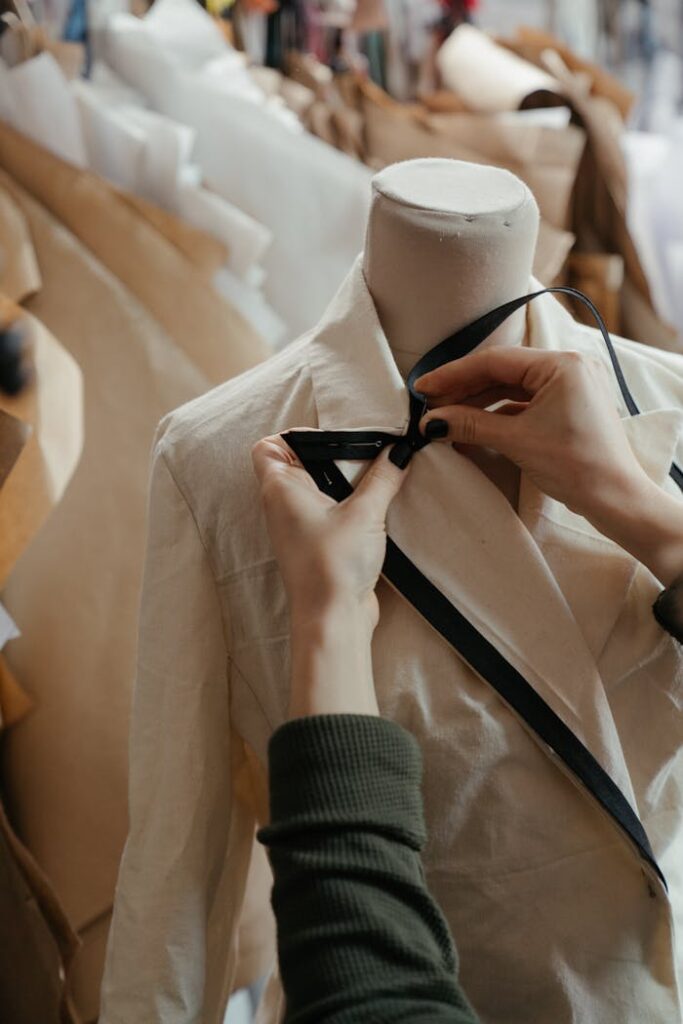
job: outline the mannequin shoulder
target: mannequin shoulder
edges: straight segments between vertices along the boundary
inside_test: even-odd
[[[250,370],[220,385],[169,413],[160,423],[156,434],[153,458],[162,456],[186,494],[206,494],[215,486],[224,487],[229,481],[236,482],[247,471],[251,474],[251,446],[262,437],[298,425],[315,425],[315,409],[306,349],[307,340],[305,336]]]

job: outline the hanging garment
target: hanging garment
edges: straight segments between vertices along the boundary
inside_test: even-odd
[[[0,295],[0,322],[19,323],[30,356],[31,378],[19,394],[9,396],[0,391],[0,584],[62,495],[77,465],[82,445],[82,378],[76,363],[43,325]],[[47,879],[13,832],[0,801],[0,1019],[15,1024],[76,1024],[67,997],[66,977],[79,943]],[[18,210],[13,210],[7,196],[0,197],[0,255],[7,251],[4,244],[11,238],[14,249],[4,268],[0,259],[0,292],[7,281],[16,295],[35,290],[37,267],[23,233],[26,225]],[[14,726],[32,710],[32,702],[7,665],[4,654],[20,635],[16,625],[0,604],[0,733]]]
[[[80,458],[83,441],[82,418],[82,377],[74,360],[44,326],[0,294],[0,322],[10,322],[20,333],[28,379],[17,394],[0,393],[0,587],[4,584],[11,570],[64,494]],[[10,259],[0,271],[0,293],[7,282],[16,294],[30,293],[37,287],[37,266],[26,232],[26,225],[19,210],[12,207],[9,197],[0,192],[0,253],[5,252],[4,245],[9,242],[17,259]],[[0,729],[14,725],[32,709],[32,702],[8,665],[3,650],[5,644],[17,637],[16,627],[0,607]]]
[[[63,497],[80,458],[83,442],[82,417],[82,379],[78,366],[68,352],[38,319],[29,316],[0,294],[0,321],[11,320],[21,325],[30,353],[33,382],[14,397],[0,393],[0,413],[15,426],[11,432],[7,423],[1,437],[12,449],[11,464],[0,484],[0,587],[4,584],[12,568]],[[0,463],[10,454],[5,446],[0,452]],[[0,211],[7,208],[7,196],[0,198]],[[19,427],[22,435],[20,446],[17,451]],[[0,292],[2,285],[2,275],[0,271]]]
[[[156,424],[164,413],[257,362],[261,354],[248,327],[236,331],[241,321],[203,282],[199,286],[192,264],[129,207],[125,215],[133,239],[128,274],[140,273],[139,294],[161,304],[166,293],[170,307],[181,306],[188,333],[180,347],[129,289],[49,213],[5,174],[0,172],[0,188],[24,216],[42,275],[42,287],[25,305],[64,342],[83,373],[85,443],[80,464],[60,504],[11,573],[2,598],[23,634],[6,648],[9,665],[34,700],[37,707],[12,730],[5,743],[6,788],[22,837],[56,890],[85,947],[74,964],[74,985],[82,1018],[92,1020],[97,1014],[105,932],[127,820],[127,745],[138,604],[143,562],[148,455]],[[84,237],[101,243],[100,254],[114,266],[123,240],[117,196],[99,188],[97,202],[86,188],[80,225],[75,197],[64,195],[65,213]],[[60,195],[57,181],[46,183],[46,198]]]
[[[379,582],[380,617],[373,643],[374,673],[381,712],[411,730],[423,748],[428,835],[424,870],[460,948],[460,981],[486,1024],[573,1024],[578,1018],[610,1024],[667,1024],[680,1018],[680,937],[683,927],[683,807],[680,802],[682,725],[680,684],[683,652],[654,620],[649,608],[661,588],[648,570],[522,476],[518,514],[478,467],[447,445],[431,445],[420,454],[389,514],[388,532],[431,582],[527,680],[598,761],[639,816],[669,888],[653,887],[632,845],[582,786],[577,786],[496,695],[392,587]],[[267,364],[166,419],[159,430],[153,465],[150,522],[132,736],[131,827],[121,867],[105,980],[101,1024],[221,1022],[236,951],[234,937],[254,819],[266,820],[266,745],[273,730],[285,720],[288,701],[289,625],[283,585],[270,547],[250,461],[250,447],[260,437],[296,426],[405,432],[410,417],[406,389],[384,336],[358,262],[318,327]],[[631,419],[615,384],[613,397],[634,450],[653,481],[675,489],[668,476],[683,423],[683,359],[617,339],[615,350],[643,415]],[[529,309],[527,344],[534,349],[573,349],[608,358],[598,332],[577,323],[547,294]],[[276,1019],[278,1001],[274,984],[262,1020]],[[251,807],[233,797],[251,777]]]
[[[195,157],[210,188],[270,230],[274,240],[262,263],[267,275],[264,287],[267,300],[287,326],[289,339],[308,329],[322,314],[363,244],[370,194],[371,171],[304,132],[297,120],[294,125],[275,116],[262,94],[259,103],[252,100],[243,85],[224,87],[221,73],[209,73],[211,50],[208,42],[201,51],[205,63],[189,65],[189,56],[182,57],[182,28],[186,25],[193,41],[195,20],[212,21],[193,0],[158,0],[144,19],[119,16],[112,19],[107,30],[107,62],[125,81],[140,91],[153,109],[193,128],[197,134]],[[225,59],[231,54],[221,39]]]
[[[226,367],[233,365],[239,369],[253,365],[270,353],[267,346],[241,316],[215,292],[206,268],[203,235],[179,223],[176,218],[162,215],[152,224],[146,219],[144,206],[127,200],[106,182],[91,173],[71,166],[5,125],[0,125],[0,167],[42,204],[137,298],[169,336],[190,358],[212,383],[226,378]],[[197,236],[201,239],[196,260],[190,239]],[[163,224],[175,224],[172,238],[163,232]],[[178,245],[178,232],[187,244]]]
[[[0,948],[3,954],[0,960],[0,1016],[2,1020],[18,1024],[79,1024],[66,990],[66,977],[79,944],[48,882],[12,831],[3,808],[0,803]]]
[[[264,273],[259,261],[272,240],[268,230],[201,184],[201,168],[191,160],[196,133],[189,127],[145,108],[145,101],[99,64],[94,66],[89,80],[67,83],[51,55],[44,54],[3,75],[0,93],[0,115],[14,128],[69,163],[93,170],[126,193],[120,198],[143,215],[206,275],[211,275],[215,288],[251,323],[257,333],[274,346],[283,340],[284,327],[268,306],[261,291]],[[72,177],[82,189],[83,182],[71,169]],[[108,190],[100,180],[94,193]],[[50,96],[49,106],[41,100],[45,94]],[[63,167],[56,175],[63,178]],[[177,216],[166,217],[166,210]]]
[[[653,304],[653,294],[632,235],[632,227],[627,218],[627,203],[630,186],[624,154],[622,150],[624,122],[633,103],[633,97],[604,71],[578,58],[551,35],[528,29],[518,29],[515,38],[505,44],[521,56],[551,70],[572,107],[575,120],[585,128],[587,144],[577,175],[574,201],[573,228],[577,236],[579,251],[621,255],[623,259],[625,274],[620,296],[622,329],[636,340],[659,347],[679,351],[680,346],[676,331],[663,318],[666,311]]]

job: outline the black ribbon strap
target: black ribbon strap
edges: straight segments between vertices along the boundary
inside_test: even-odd
[[[518,671],[430,581],[389,537],[382,574],[482,679],[486,681],[614,821],[641,858],[655,873],[666,890],[666,880],[656,861],[644,827],[626,797],[587,748]],[[291,431],[282,435],[322,492],[341,502],[354,491],[334,461],[374,459],[383,448],[393,444],[390,459],[403,468],[429,441],[419,433],[419,423],[426,410],[426,399],[415,390],[415,381],[424,374],[472,351],[515,311],[545,292],[559,292],[573,296],[587,306],[594,316],[606,345],[622,396],[631,416],[640,412],[630,392],[604,322],[590,300],[576,289],[557,287],[524,296],[494,310],[444,340],[423,356],[411,371],[407,382],[410,404],[410,426],[402,438],[384,431]],[[683,473],[674,462],[669,473],[683,491]]]

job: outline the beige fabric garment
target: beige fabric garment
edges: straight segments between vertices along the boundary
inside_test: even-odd
[[[78,941],[48,883],[33,860],[12,831],[3,808],[0,803],[0,948],[3,952],[0,962],[0,1015],[2,1020],[17,1024],[80,1024],[74,1013],[66,990],[65,979],[78,946]]]
[[[485,1024],[672,1024],[680,1019],[681,934],[683,930],[683,688],[683,650],[656,625],[649,607],[661,587],[648,572],[584,521],[522,480],[518,514],[474,464],[445,445],[431,445],[418,454],[389,516],[389,533],[427,576],[522,673],[596,756],[640,814],[669,884],[668,896],[605,813],[574,783],[497,697],[394,590],[379,584],[380,620],[373,644],[374,670],[381,712],[411,730],[423,748],[428,845],[424,857],[427,879],[457,938],[464,987]],[[293,427],[405,429],[408,411],[406,391],[379,323],[358,262],[318,328],[263,366],[169,416],[160,427],[153,464],[150,519],[132,736],[131,827],[122,865],[104,988],[102,1024],[221,1024],[233,966],[235,917],[241,901],[254,814],[263,815],[268,738],[285,719],[288,701],[289,627],[285,594],[266,532],[249,450],[261,436]],[[616,339],[625,374],[645,414],[624,424],[635,451],[653,480],[673,489],[667,475],[683,422],[683,358]],[[553,297],[545,295],[530,306],[527,343],[535,349],[575,348],[607,358],[599,333],[574,322]],[[245,748],[253,787],[253,812],[235,799],[230,777],[245,770]],[[625,415],[616,387],[611,397]]]
[[[115,189],[92,173],[72,167],[5,125],[0,125],[0,166],[58,219],[137,298],[169,336],[209,380],[215,382],[226,378],[226,365],[241,367],[252,365],[269,354],[266,345],[238,312],[220,298],[211,285],[204,270],[193,265],[179,248],[138,212],[135,204],[123,199]]]
[[[512,41],[500,40],[501,45],[508,46],[519,56],[542,67],[542,55],[549,49],[555,50],[561,57],[567,67],[573,72],[579,72],[587,76],[591,84],[591,94],[608,99],[616,105],[624,121],[627,120],[635,102],[635,95],[616,78],[600,66],[582,59],[560,40],[548,32],[532,27],[519,25],[516,29]]]
[[[41,281],[34,249],[22,214],[14,202],[5,193],[0,193],[0,292],[12,301],[19,303],[39,289]]]
[[[83,442],[81,417],[82,381],[78,366],[68,352],[39,320],[27,316],[11,303],[0,296],[0,321],[20,319],[31,355],[34,379],[19,395],[10,397],[0,393],[0,410],[26,426],[30,433],[0,489],[0,587],[4,583],[11,569],[45,521],[49,513],[61,500],[79,459]]]
[[[78,461],[82,443],[81,415],[82,379],[75,362],[43,325],[0,296],[0,323],[21,321],[29,351],[33,378],[20,395],[10,398],[0,392],[0,570],[5,575],[62,494]],[[0,806],[0,1019],[17,1024],[76,1024],[66,996],[65,976],[77,947],[76,938],[49,883],[11,829],[4,807]],[[37,267],[24,233],[26,226],[18,210],[12,209],[8,197],[0,194],[0,247],[10,240],[12,248],[0,274],[0,291],[6,283],[15,297],[32,291],[37,282]],[[0,731],[13,726],[31,710],[32,703],[0,654]],[[10,221],[3,230],[3,215]]]
[[[535,30],[519,29],[514,39],[506,42],[515,52],[551,69],[561,83],[563,91],[587,137],[587,143],[577,176],[572,227],[577,236],[577,248],[580,252],[618,254],[623,258],[626,273],[620,298],[621,329],[640,342],[675,351],[680,349],[676,331],[658,316],[654,308],[649,286],[627,222],[627,170],[621,143],[623,123],[633,103],[633,96],[605,72],[579,59],[553,37]]]
[[[385,164],[416,157],[449,157],[504,167],[519,176],[533,191],[543,218],[558,230],[568,230],[571,225],[571,195],[586,139],[581,129],[571,126],[562,130],[474,113],[435,114],[416,107],[405,107],[391,100],[376,87],[370,85],[363,88],[363,105],[368,159]]]
[[[82,370],[85,384],[85,446],[81,462],[63,501],[13,571],[2,598],[24,634],[7,648],[8,662],[36,702],[36,710],[14,728],[6,743],[6,780],[20,833],[59,893],[70,919],[89,945],[75,964],[75,986],[85,1020],[97,1013],[99,975],[104,944],[95,924],[108,916],[127,822],[126,807],[128,725],[143,549],[149,451],[156,424],[163,413],[255,363],[264,346],[252,347],[253,335],[225,304],[179,272],[175,290],[183,295],[186,319],[198,325],[182,350],[132,294],[59,223],[5,174],[0,173],[0,189],[16,203],[28,223],[44,285],[26,305],[66,342]],[[154,252],[149,244],[135,256],[138,270],[156,288]],[[209,359],[203,351],[204,303],[215,305],[208,322]],[[221,310],[224,334],[211,336],[211,321]],[[216,375],[204,372],[210,363]],[[161,254],[168,252],[160,238]]]

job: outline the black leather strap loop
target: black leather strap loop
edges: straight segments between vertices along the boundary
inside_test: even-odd
[[[382,573],[476,673],[489,684],[610,817],[666,889],[666,880],[656,861],[645,830],[632,806],[594,756],[515,668],[497,650],[420,571],[389,537]],[[340,502],[354,491],[334,461],[372,459],[386,446],[393,445],[390,457],[402,469],[429,440],[420,434],[419,423],[426,410],[425,398],[414,389],[415,382],[422,375],[472,351],[515,311],[546,292],[568,294],[585,304],[595,318],[606,345],[622,397],[631,416],[638,415],[640,411],[628,387],[606,327],[596,308],[585,295],[572,288],[556,287],[526,295],[492,311],[446,339],[421,358],[409,374],[410,423],[403,438],[382,431],[291,431],[282,435],[322,491]],[[674,462],[669,473],[683,491],[683,472]]]

